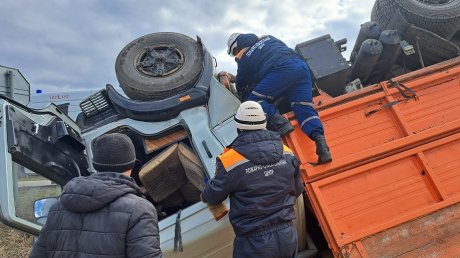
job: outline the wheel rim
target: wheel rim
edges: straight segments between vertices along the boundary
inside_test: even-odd
[[[136,66],[139,72],[147,76],[156,77],[165,77],[170,75],[176,72],[183,66],[184,62],[184,56],[182,52],[174,46],[170,45],[157,45],[159,46],[149,47],[145,48],[138,56],[136,60]]]
[[[419,2],[430,5],[441,5],[450,3],[454,1],[455,0],[416,0]]]

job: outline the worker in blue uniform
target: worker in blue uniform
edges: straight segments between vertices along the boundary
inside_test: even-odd
[[[318,165],[332,161],[332,157],[325,139],[323,126],[314,106],[312,98],[312,82],[309,67],[300,55],[280,40],[270,35],[259,37],[254,34],[233,33],[228,40],[228,53],[235,57],[238,67],[236,78],[236,87],[240,96],[243,100],[252,100],[260,103],[268,118],[266,127],[283,135],[293,132],[293,128],[289,121],[282,116],[272,103],[283,95],[288,97],[293,111],[303,132],[315,142],[318,159]]]
[[[216,160],[216,176],[209,181],[202,193],[202,201],[214,205],[220,204],[230,195],[230,204],[229,217],[235,233],[233,258],[261,257],[265,258],[296,257],[298,242],[296,229],[292,222],[295,218],[294,205],[297,197],[301,195],[304,189],[299,170],[299,162],[288,147],[284,146],[279,134],[272,131],[266,130],[266,117],[261,105],[253,101],[246,101],[241,104],[234,118],[238,131],[238,136],[224,151]]]

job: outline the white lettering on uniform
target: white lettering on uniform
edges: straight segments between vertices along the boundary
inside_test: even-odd
[[[247,51],[245,55],[248,57],[250,57],[254,51],[258,48],[258,49],[262,49],[265,45],[265,42],[271,39],[270,37],[266,37],[261,40],[257,42]]]
[[[267,176],[265,177],[273,175],[274,171],[273,169],[269,169],[271,170],[264,171],[264,175]]]
[[[246,174],[248,174],[261,170],[278,166],[287,164],[287,161],[284,159],[282,159],[276,163],[265,165],[258,165],[251,167],[245,169]]]

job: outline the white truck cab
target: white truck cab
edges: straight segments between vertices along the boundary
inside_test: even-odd
[[[206,181],[214,176],[215,160],[237,135],[236,127],[233,117],[241,101],[217,81],[212,58],[198,38],[196,42],[183,35],[172,33],[158,33],[145,36],[144,41],[134,41],[123,50],[117,60],[117,75],[124,91],[131,99],[126,98],[109,85],[104,89],[93,94],[80,103],[81,113],[73,120],[54,104],[40,109],[33,109],[6,97],[0,96],[0,219],[7,225],[37,236],[45,220],[47,207],[59,197],[63,186],[72,178],[97,173],[92,166],[92,144],[95,139],[106,133],[118,132],[128,135],[135,145],[137,162],[131,175],[144,190],[148,200],[153,202],[158,211],[161,247],[166,257],[231,257],[234,234],[227,216],[216,221],[206,204],[199,200],[200,190],[192,187],[192,192],[183,191],[181,182],[181,188],[176,191],[174,175],[169,175],[168,170],[160,171],[157,184],[163,186],[165,199],[156,200],[151,191],[143,182],[143,172],[151,161],[165,155],[172,146],[179,144],[190,150],[188,155],[193,156],[198,163],[200,176]],[[297,204],[297,225],[300,238],[299,251],[306,249],[305,209],[302,197]],[[122,69],[130,69],[123,58],[131,58],[138,61],[136,70],[127,75]],[[182,240],[182,252],[173,250],[176,245],[179,233]],[[170,76],[176,76],[176,81],[186,76],[185,83],[171,84]],[[146,83],[144,76],[155,82],[140,89],[136,88],[139,84]],[[137,46],[138,42],[153,45],[153,49]],[[130,84],[134,73],[140,82]],[[172,41],[171,46],[164,42],[164,37]],[[174,90],[177,84],[183,85],[181,90]],[[148,100],[142,100],[145,94],[151,94]],[[144,93],[145,88],[155,92]],[[69,97],[59,96],[65,101]],[[229,207],[228,199],[223,203]]]
[[[64,185],[72,178],[96,173],[91,164],[92,154],[91,143],[98,137],[109,132],[119,132],[127,134],[133,141],[136,147],[136,167],[133,172],[135,179],[141,184],[138,173],[145,164],[171,145],[179,142],[189,147],[198,158],[206,181],[214,175],[215,159],[236,136],[236,132],[233,116],[240,102],[218,82],[214,75],[214,69],[211,56],[200,43],[195,42],[201,62],[198,68],[198,75],[190,85],[192,89],[179,96],[172,96],[173,100],[160,100],[139,102],[126,98],[109,85],[103,90],[95,92],[81,104],[82,112],[79,118],[68,116],[54,104],[40,109],[31,109],[47,102],[68,102],[73,100],[70,94],[52,94],[42,95],[43,100],[35,98],[28,107],[7,97],[0,96],[0,219],[7,225],[35,235],[39,234],[43,220],[44,198],[58,197]],[[182,200],[169,205],[172,201],[164,200],[159,204],[155,203],[156,207],[165,206],[159,213],[159,221],[161,248],[168,257],[228,257],[232,251],[233,233],[227,216],[216,222],[206,204],[199,201],[192,202]],[[176,222],[180,222],[183,252],[174,252],[174,240],[176,233]],[[180,56],[184,61],[188,61],[188,53],[184,49]],[[185,97],[178,105],[174,104],[175,100]],[[156,79],[165,79],[164,75]],[[181,46],[175,51],[181,51]]]
[[[177,117],[165,121],[153,122],[140,121],[129,118],[124,118],[94,129],[83,131],[70,118],[65,115],[53,104],[44,109],[34,110],[6,98],[0,98],[0,160],[0,204],[2,221],[9,226],[37,235],[41,228],[34,215],[33,205],[35,201],[43,198],[59,196],[63,185],[73,177],[88,175],[95,172],[90,162],[92,155],[91,143],[98,137],[106,133],[117,131],[123,132],[135,139],[155,139],[166,136],[170,132],[187,131],[187,137],[180,140],[191,147],[200,159],[207,178],[213,177],[215,159],[237,134],[232,115],[240,103],[212,77],[210,91],[211,97],[206,106],[200,106],[182,111]],[[233,233],[227,216],[216,222],[205,204],[200,201],[185,207],[181,207],[180,218],[183,252],[173,252],[177,212],[169,213],[161,218],[159,224],[160,230],[161,248],[168,257],[228,257],[232,252]],[[226,100],[226,105],[222,106],[214,100]],[[137,153],[138,159],[142,160],[141,155]]]

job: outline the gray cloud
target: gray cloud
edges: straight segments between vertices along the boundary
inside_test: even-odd
[[[292,47],[296,44],[328,33],[336,40],[345,37],[349,38],[348,49],[352,49],[360,24],[368,20],[374,0],[318,0],[302,1],[298,0],[274,1],[263,0],[251,1],[218,1],[210,0],[188,1],[170,1],[148,0],[129,1],[117,0],[81,0],[77,1],[65,0],[44,1],[22,0],[4,0],[0,9],[0,23],[2,27],[2,34],[0,38],[0,65],[19,68],[31,84],[32,89],[43,89],[48,92],[76,89],[100,89],[107,83],[118,85],[114,69],[115,60],[120,50],[131,41],[143,35],[161,31],[174,31],[193,37],[200,36],[208,49],[216,58],[219,65],[218,70],[227,70],[235,73],[236,66],[231,58],[225,54],[227,36],[236,31],[275,35]]]

